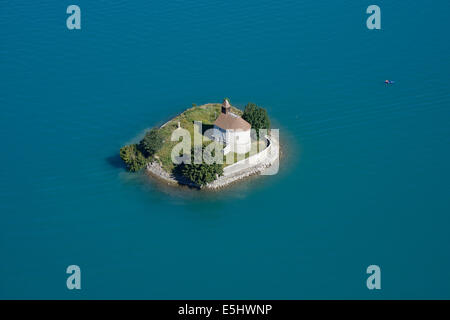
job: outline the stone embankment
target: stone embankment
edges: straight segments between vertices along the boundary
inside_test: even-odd
[[[243,160],[237,162],[224,168],[224,174],[211,183],[207,184],[204,188],[209,189],[216,189],[224,187],[234,182],[250,176],[263,173],[271,167],[274,167],[274,172],[270,172],[270,174],[275,174],[278,168],[279,154],[279,144],[278,140],[270,136],[266,136],[267,142],[267,147],[262,151]],[[157,160],[147,165],[147,170],[150,174],[171,184],[178,184],[187,185],[193,187],[200,187],[196,184],[182,177],[175,177],[164,170]]]

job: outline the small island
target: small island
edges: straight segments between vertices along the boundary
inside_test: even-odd
[[[201,189],[217,189],[249,176],[263,173],[270,167],[278,167],[279,152],[278,131],[270,128],[270,121],[266,110],[252,103],[248,103],[243,111],[231,105],[226,97],[222,103],[210,103],[199,106],[194,105],[166,123],[159,127],[155,127],[148,131],[139,143],[127,145],[120,149],[120,156],[126,165],[128,170],[134,172],[145,169],[148,174],[171,184],[184,185]]]

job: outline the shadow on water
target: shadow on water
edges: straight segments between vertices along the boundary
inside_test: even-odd
[[[119,169],[126,169],[126,165],[125,164],[122,160],[118,154],[110,156],[109,156],[105,158],[105,160],[108,164],[114,168]]]

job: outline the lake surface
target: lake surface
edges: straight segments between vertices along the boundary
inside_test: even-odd
[[[367,30],[366,25],[368,1],[213,1],[45,1],[0,1],[0,133],[2,140],[0,184],[0,298],[67,299],[229,299],[339,299],[450,298],[450,168],[450,46],[447,22],[450,6],[448,1],[422,2],[376,1],[381,8],[382,30]],[[142,134],[143,130],[162,123],[194,103],[219,102],[229,96],[233,105],[243,108],[250,100],[267,109],[275,128],[279,128],[284,155],[278,175],[254,177],[223,191],[206,193],[163,186],[141,174],[126,173],[118,157],[119,148]],[[82,30],[66,29],[66,7],[72,3],[81,6]],[[81,267],[82,291],[66,289],[66,268],[73,263]],[[381,267],[381,290],[366,289],[366,268],[373,263]],[[384,86],[384,79],[396,80],[395,85]]]

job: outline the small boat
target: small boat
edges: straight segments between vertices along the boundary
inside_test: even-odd
[[[396,82],[392,80],[385,80],[385,84],[392,84]]]

